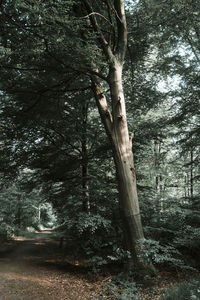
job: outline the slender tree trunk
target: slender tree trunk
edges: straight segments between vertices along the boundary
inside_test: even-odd
[[[17,216],[17,223],[19,230],[21,228],[21,224],[22,210],[22,195],[18,195],[18,201]]]
[[[190,195],[190,185],[189,180],[190,182],[189,174],[187,174],[187,194],[189,199]]]
[[[88,153],[87,134],[87,123],[88,109],[88,105],[87,101],[84,101],[82,105],[82,131],[81,138],[82,158],[82,185],[83,205],[83,210],[89,213],[90,213],[90,201],[89,196],[88,177]]]
[[[155,164],[156,176],[155,180],[156,188],[156,192],[159,194],[161,194],[162,190],[162,175],[160,173],[160,160],[161,148],[160,141],[156,140],[154,142],[154,150]]]
[[[184,184],[185,182],[184,187],[184,197],[187,198],[187,174],[185,175]]]
[[[193,149],[191,149],[190,154],[191,163],[190,170],[190,197],[193,198]]]
[[[39,202],[38,207],[38,221],[40,225],[41,222],[41,205]]]

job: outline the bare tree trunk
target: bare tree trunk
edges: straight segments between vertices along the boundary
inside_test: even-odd
[[[41,205],[39,202],[38,207],[38,221],[40,225],[41,219]]]
[[[187,175],[185,175],[184,180],[184,197],[187,198]]]
[[[19,194],[18,196],[18,200],[17,215],[17,221],[18,229],[21,229],[21,225],[23,224],[21,224],[22,218],[22,199],[23,195],[21,194]]]
[[[190,169],[190,197],[193,198],[193,188],[194,190],[193,181],[193,176],[194,178],[193,171],[193,158],[194,160],[193,155],[193,149],[191,149],[190,154],[191,163],[190,161],[191,164]]]
[[[137,193],[136,180],[132,148],[132,141],[129,135],[126,114],[125,102],[122,83],[122,64],[118,61],[116,59],[110,71],[110,82],[112,106],[113,122],[112,134],[111,134],[114,153],[114,158],[116,169],[119,190],[120,210],[123,221],[126,245],[131,254],[133,259],[129,261],[130,267],[139,261],[139,256],[144,238]]]
[[[188,199],[190,196],[190,180],[189,173],[187,173],[187,193]]]
[[[104,33],[93,9],[93,1],[84,0],[84,4],[91,22],[94,32],[98,33],[98,42],[107,60],[109,70],[109,74],[106,80],[111,92],[111,110],[109,109],[106,97],[100,82],[100,78],[103,78],[94,63],[91,75],[93,90],[100,116],[112,145],[114,162],[115,162],[118,185],[120,207],[127,249],[131,252],[131,258],[128,263],[129,268],[137,268],[140,264],[145,269],[145,264],[140,258],[144,240],[143,230],[142,226],[139,206],[137,193],[135,169],[133,159],[132,144],[132,140],[129,136],[122,80],[122,73],[127,44],[127,32],[126,19],[124,5],[124,0],[114,0],[109,13],[112,13],[116,23],[116,34],[114,33],[114,44],[112,44],[112,39],[106,40]]]
[[[83,205],[83,210],[89,213],[90,213],[90,201],[89,196],[88,177],[88,153],[87,134],[87,123],[88,109],[88,105],[87,101],[84,101],[82,105],[82,130],[81,139],[82,159],[82,164],[81,162],[82,168],[82,185]]]
[[[113,154],[116,170],[118,185],[120,206],[120,210],[123,223],[124,235],[127,249],[131,252],[131,258],[128,262],[128,268],[138,267],[138,265],[142,263],[139,257],[143,244],[144,238],[137,193],[135,168],[134,167],[132,147],[132,141],[129,135],[127,122],[124,96],[122,84],[122,66],[116,59],[110,69],[110,83],[112,106],[112,115],[107,106],[106,98],[100,84],[97,80],[93,80],[93,88],[100,114],[113,148]]]

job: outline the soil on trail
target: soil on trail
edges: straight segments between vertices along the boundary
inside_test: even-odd
[[[78,267],[72,265],[62,260],[62,254],[59,248],[58,243],[55,239],[51,238],[51,232],[45,232],[37,233],[33,239],[17,237],[18,238],[4,246],[5,250],[0,252],[0,300],[80,300],[92,299],[98,293],[99,285],[98,280],[94,278],[90,278]]]
[[[94,277],[94,275],[89,275],[88,270],[82,266],[80,261],[73,261],[72,257],[64,257],[63,250],[59,248],[59,242],[55,239],[50,231],[45,231],[35,234],[34,238],[27,238],[19,237],[8,243],[0,246],[0,300],[89,300],[96,296],[99,296],[106,283],[110,283],[112,278],[113,268],[110,269],[104,274]],[[173,272],[168,272],[165,270],[160,270],[158,276],[152,279],[150,286],[143,286],[138,290],[138,294],[142,299],[149,300],[157,300],[161,299],[165,289],[168,289],[179,284],[181,282],[186,281],[195,274],[188,272],[181,272],[179,275]],[[110,298],[104,296],[105,299]]]

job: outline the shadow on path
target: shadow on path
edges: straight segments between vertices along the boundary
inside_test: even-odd
[[[52,233],[49,231],[34,234],[34,238],[27,238],[19,237],[5,245],[3,251],[0,251],[0,300],[59,300],[66,299],[75,300],[84,299],[82,300],[91,299],[96,295],[98,282],[91,281],[84,269],[74,266],[68,262],[62,260],[63,253],[58,246],[58,241],[52,237]]]

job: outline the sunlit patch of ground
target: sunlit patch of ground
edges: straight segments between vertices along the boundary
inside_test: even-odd
[[[14,239],[17,241],[32,241],[36,239],[34,238],[30,238],[19,236]]]

